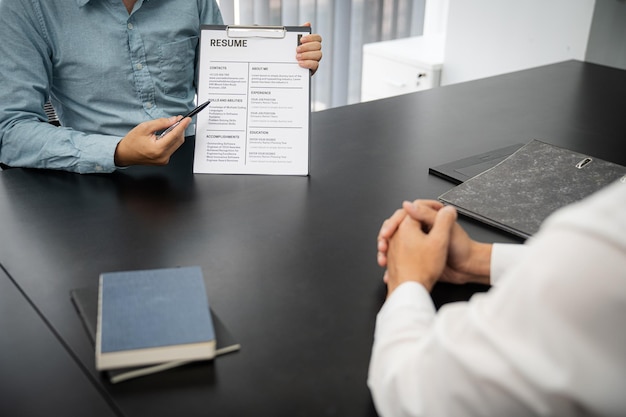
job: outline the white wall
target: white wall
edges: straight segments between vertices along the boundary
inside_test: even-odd
[[[587,62],[609,66],[621,69],[626,69],[626,0],[601,0],[596,2],[587,48],[586,59]]]
[[[584,61],[594,9],[595,0],[444,0],[448,3],[448,12],[444,61],[441,84],[446,85],[510,72],[572,59]]]

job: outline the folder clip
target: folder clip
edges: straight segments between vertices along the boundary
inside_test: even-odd
[[[226,29],[227,36],[231,38],[247,38],[251,37],[272,38],[278,39],[285,38],[287,29],[283,26],[258,26],[254,25],[250,26],[238,25],[229,25]]]
[[[589,157],[585,158],[576,164],[576,168],[581,169],[588,165],[588,164],[592,162],[592,158],[587,158]]]

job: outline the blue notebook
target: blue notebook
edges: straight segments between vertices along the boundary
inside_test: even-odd
[[[188,361],[212,359],[215,355],[215,334],[201,268],[195,266],[175,268],[102,273],[100,277],[98,303],[98,316],[96,338],[96,369],[106,370],[174,361]]]

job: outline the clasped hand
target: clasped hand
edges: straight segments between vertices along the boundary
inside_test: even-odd
[[[420,282],[429,292],[438,280],[458,284],[473,282],[489,284],[491,245],[477,242],[471,239],[456,221],[457,215],[454,208],[433,200],[416,200],[412,202],[404,202],[401,209],[396,210],[392,216],[384,221],[378,236],[378,251],[377,258],[379,266],[387,268],[384,279],[388,287],[388,294],[392,293],[398,285],[407,281]]]

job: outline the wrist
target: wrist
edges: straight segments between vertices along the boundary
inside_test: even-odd
[[[123,138],[117,145],[115,149],[114,156],[114,163],[116,167],[125,167],[129,165],[130,165],[124,156],[125,154],[124,146],[125,146]]]
[[[408,282],[416,283],[422,285],[429,293],[431,291],[437,281],[437,277],[422,273],[422,272],[406,270],[401,271],[393,270],[393,267],[391,271],[388,269],[385,274],[384,280],[387,285],[387,297],[389,297],[396,288]]]
[[[468,282],[490,285],[492,244],[476,242],[473,242],[471,250],[471,255],[468,263],[466,272],[469,277]]]

